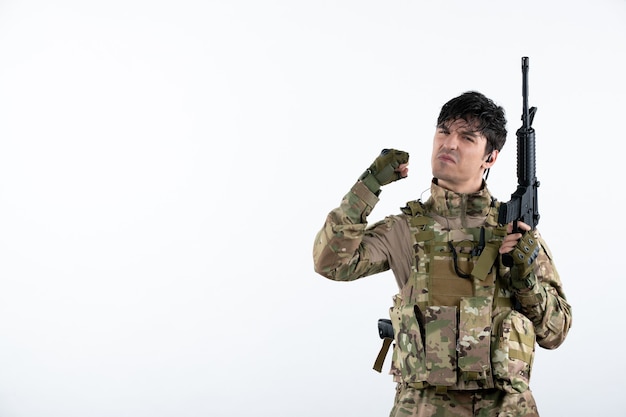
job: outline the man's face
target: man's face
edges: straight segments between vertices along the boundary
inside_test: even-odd
[[[489,155],[485,155],[487,142],[486,138],[480,133],[475,130],[473,124],[469,124],[463,119],[445,122],[443,126],[438,127],[434,136],[432,157],[431,161],[433,176],[438,178],[438,185],[450,190],[461,193],[472,193],[478,191],[482,184],[482,177],[484,170],[492,165],[498,155],[496,150],[491,162],[485,162]]]

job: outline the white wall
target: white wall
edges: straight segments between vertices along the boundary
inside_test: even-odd
[[[314,237],[325,217],[384,146],[411,152],[410,178],[386,187],[370,220],[392,213],[429,187],[431,139],[440,105],[465,90],[479,90],[506,107],[510,138],[490,177],[490,188],[503,201],[515,190],[515,135],[521,110],[521,56],[530,56],[530,103],[537,107],[537,175],[540,180],[540,228],[552,249],[575,315],[568,341],[556,351],[538,351],[532,384],[542,416],[620,416],[623,363],[622,299],[626,288],[621,250],[623,234],[623,121],[625,84],[626,3],[617,0],[500,2],[494,1],[145,1],[0,1],[0,413],[1,417],[288,416],[388,415],[394,389],[390,377],[370,370],[380,345],[375,320],[385,316],[396,286],[389,272],[352,283],[333,283],[313,273],[311,252]]]

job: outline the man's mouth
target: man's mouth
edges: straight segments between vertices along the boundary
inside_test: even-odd
[[[451,155],[446,153],[441,153],[443,154],[439,154],[437,158],[441,161],[445,162],[449,162],[456,163],[456,162],[455,158]]]

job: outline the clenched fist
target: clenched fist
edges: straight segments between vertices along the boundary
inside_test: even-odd
[[[381,153],[364,173],[360,178],[368,187],[372,192],[376,193],[382,186],[406,177],[408,174],[408,167],[409,153],[394,149],[383,149]]]

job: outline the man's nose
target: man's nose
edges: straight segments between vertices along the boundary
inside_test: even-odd
[[[458,145],[459,137],[459,135],[455,133],[449,133],[445,138],[443,144],[445,148],[450,149],[456,149]]]

